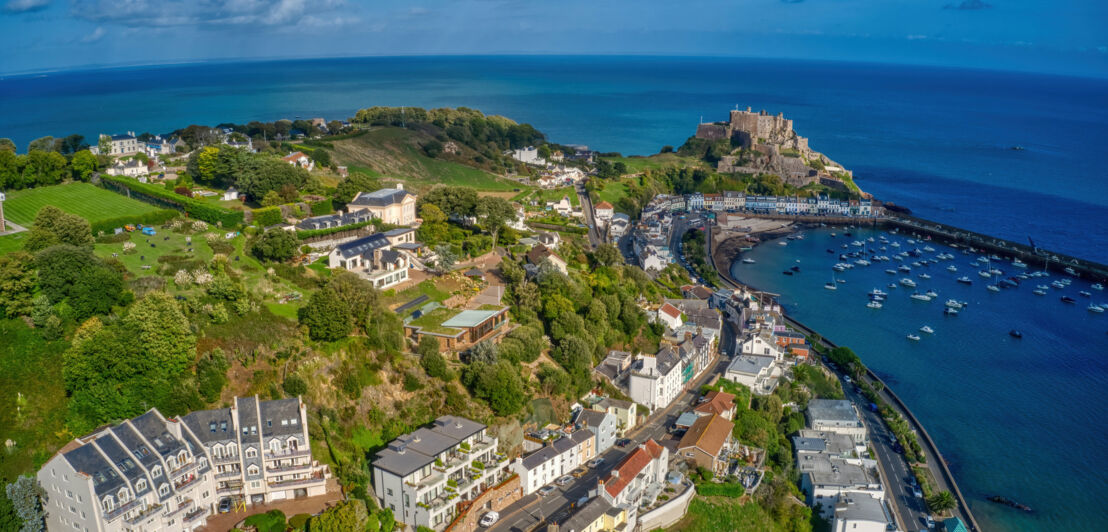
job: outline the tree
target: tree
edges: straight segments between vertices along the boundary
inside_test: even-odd
[[[24,249],[31,252],[38,251],[57,244],[66,244],[74,246],[86,246],[91,249],[93,239],[89,222],[80,216],[69,214],[51,205],[47,205],[41,208],[37,214],[28,238],[24,243]]]
[[[538,147],[538,156],[545,160],[549,160],[552,154],[552,151],[549,145],[545,144]]]
[[[82,150],[75,153],[70,163],[73,178],[82,181],[88,181],[92,173],[98,169],[98,162],[96,156],[87,150]]]
[[[175,376],[184,373],[193,360],[195,340],[188,321],[175,299],[165,292],[151,292],[133,304],[121,321],[122,326],[138,340],[144,353],[144,365],[150,365],[169,375]]]
[[[24,523],[17,513],[14,506],[9,498],[7,497],[6,490],[0,491],[0,530],[9,531],[19,531]]]
[[[309,335],[313,340],[326,341],[333,341],[348,336],[353,328],[353,321],[350,308],[344,304],[334,289],[323,288],[312,295],[307,304],[298,311],[299,324],[309,328]]]
[[[519,371],[509,362],[504,359],[495,364],[475,363],[467,367],[464,378],[466,384],[477,397],[485,400],[497,415],[505,416],[514,414],[520,411],[528,399]]]
[[[299,241],[294,232],[276,228],[268,231],[257,237],[251,247],[251,253],[256,257],[262,260],[282,262],[290,260],[296,253],[299,246]]]
[[[492,365],[498,361],[498,352],[497,345],[490,341],[482,341],[473,346],[469,352],[469,360],[471,364],[476,363],[480,363]]]
[[[469,187],[453,186],[439,186],[429,191],[421,201],[421,206],[428,203],[436,205],[443,212],[448,215],[463,217],[475,215],[478,199],[477,191]]]
[[[296,188],[300,188],[308,181],[309,175],[306,169],[290,165],[279,159],[263,157],[254,157],[246,167],[242,169],[235,183],[237,188],[251,198],[263,198],[268,191],[280,190],[283,185],[291,185]]]
[[[298,397],[308,392],[307,382],[303,378],[295,374],[290,374],[283,382],[282,387],[289,396]]]
[[[54,138],[51,136],[44,136],[31,141],[28,146],[28,153],[35,151],[50,152],[54,150]]]
[[[56,139],[55,144],[56,151],[58,151],[63,154],[72,154],[82,150],[87,150],[88,146],[84,141],[83,135],[76,134],[72,134],[62,139]]]
[[[319,166],[324,167],[328,167],[332,165],[332,158],[330,153],[328,150],[321,148],[316,148],[311,154],[311,159]]]
[[[421,364],[427,375],[444,380],[450,380],[452,377],[451,373],[443,356],[438,351],[423,354],[421,358]],[[427,338],[428,334],[422,337]]]
[[[309,529],[313,532],[344,532],[365,530],[368,519],[368,512],[363,502],[358,499],[352,499],[329,508],[321,514],[312,518],[309,522]]]
[[[368,192],[376,190],[380,188],[380,184],[378,180],[359,172],[354,172],[336,186],[335,200],[344,203],[348,203],[360,192]]]
[[[111,154],[111,140],[110,136],[106,135],[100,135],[98,139],[98,154],[107,156]]]
[[[19,189],[25,186],[22,173],[26,158],[25,156],[17,155],[14,150],[9,150],[0,148],[0,189]]]
[[[27,154],[22,172],[22,179],[25,185],[50,185],[59,183],[69,175],[69,171],[65,157],[54,151],[35,150]]]
[[[926,500],[928,507],[932,512],[941,514],[953,509],[957,506],[957,502],[951,492],[944,490],[934,494]]]
[[[267,192],[261,201],[261,204],[266,207],[276,206],[280,205],[284,203],[283,199],[279,193],[275,190],[271,190]]]
[[[64,244],[47,248],[36,255],[34,261],[38,274],[39,285],[44,295],[54,304],[66,302],[74,319],[80,321],[95,314],[106,314],[115,305],[123,301],[123,274],[107,265],[87,248],[80,248]]]
[[[45,519],[45,513],[43,508],[42,499],[45,493],[34,477],[27,475],[22,475],[14,482],[7,485],[5,491],[17,515],[22,521],[22,526],[18,532],[42,532],[46,530]]]
[[[516,219],[517,213],[514,207],[510,202],[503,198],[492,196],[487,196],[479,199],[476,206],[476,214],[485,227],[486,231],[490,232],[493,236],[493,246],[495,247],[498,237],[500,227],[505,223]]]
[[[617,247],[611,244],[605,243],[597,247],[593,254],[593,257],[597,264],[604,266],[611,266],[621,264],[623,263],[623,256]]]
[[[456,262],[457,260],[457,256],[453,251],[449,245],[441,244],[434,247],[433,250],[435,254],[434,267],[441,274],[450,271]]]
[[[428,203],[421,206],[419,211],[420,217],[424,224],[435,224],[447,222],[447,216],[439,207],[433,204]]]
[[[9,138],[0,138],[0,151],[9,151],[13,153],[17,151],[17,148],[14,142]]]
[[[33,257],[27,253],[19,251],[0,256],[0,316],[12,318],[31,314],[33,293],[36,285],[36,276],[33,266]]]

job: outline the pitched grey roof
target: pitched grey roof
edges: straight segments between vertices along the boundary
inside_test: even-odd
[[[306,429],[300,421],[300,400],[296,397],[276,400],[261,401],[259,406],[262,418],[260,428],[264,437],[296,435],[303,435]],[[290,420],[296,420],[295,424]]]
[[[386,237],[390,237],[399,236],[410,232],[414,232],[416,230],[413,228],[405,227],[401,227],[387,231],[383,233]]]
[[[146,444],[129,424],[123,423],[110,429],[113,434],[117,437],[126,449],[139,459],[143,466],[149,469],[160,463],[159,459],[152,449]]]
[[[357,198],[353,199],[350,203],[354,205],[382,207],[401,202],[410,193],[406,190],[393,188],[387,188],[368,193],[360,193]]]
[[[657,367],[660,374],[666,375],[680,363],[680,357],[677,351],[668,346],[666,346],[656,354],[657,363]]]
[[[522,463],[523,467],[529,471],[534,469],[545,463],[561,453],[552,446],[545,446],[537,451],[523,458]]]
[[[356,239],[356,240],[338,245],[336,249],[342,257],[348,258],[369,253],[376,249],[390,246],[389,242],[385,236],[379,233]]]
[[[628,409],[634,406],[634,402],[622,400],[606,397],[597,403],[597,406],[606,409],[613,407],[624,409]]]
[[[168,432],[164,422],[155,410],[151,410],[131,420],[131,424],[137,429],[144,438],[154,446],[154,450],[164,457],[176,454],[183,446],[182,442]]]
[[[89,475],[92,479],[95,491],[98,497],[109,494],[115,494],[116,490],[124,486],[125,482],[95,446],[91,445],[82,445],[62,455],[76,471]]]
[[[194,411],[184,416],[182,420],[197,436],[204,443],[224,442],[236,440],[236,429],[229,408],[219,409]]]
[[[559,526],[559,530],[574,531],[584,530],[603,515],[614,508],[611,504],[601,497],[595,497],[583,506],[572,516]]]
[[[430,428],[421,428],[409,434],[401,436],[389,443],[387,448],[379,452],[373,466],[389,471],[402,477],[406,476],[434,462],[437,455],[457,445],[463,440],[484,430],[486,425],[461,417],[446,415],[435,420]]]
[[[259,424],[256,407],[257,403],[255,397],[240,397],[236,399],[236,406],[238,411],[239,425],[236,429],[241,432],[245,429],[248,433],[243,433],[244,437],[242,439],[244,444],[250,442],[257,443],[257,430]]]
[[[310,217],[303,220],[298,224],[299,228],[305,230],[312,230],[345,226],[360,223],[368,222],[373,219],[370,213],[362,211],[351,213],[333,214]]]

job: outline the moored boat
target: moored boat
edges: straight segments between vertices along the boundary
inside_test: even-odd
[[[907,337],[908,340],[917,341],[921,340],[920,336],[913,334],[908,334]]]
[[[973,281],[967,276],[963,276],[959,278],[958,277],[957,282],[969,285],[970,283],[971,285]]]
[[[920,327],[920,331],[929,334],[933,334],[934,330],[929,326],[927,325],[923,325],[925,326]]]

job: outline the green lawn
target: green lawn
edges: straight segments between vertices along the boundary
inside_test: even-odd
[[[628,189],[624,183],[620,182],[604,182],[604,188],[595,193],[595,202],[607,201],[614,206],[617,205],[619,200],[627,195]]]
[[[561,200],[563,196],[568,196],[571,203],[574,207],[579,207],[579,197],[574,187],[568,186],[559,188],[536,190],[531,196],[539,201],[541,206],[548,201],[556,202]]]
[[[69,183],[60,185],[22,190],[9,193],[8,198],[4,205],[5,216],[15,223],[29,227],[38,211],[46,205],[52,205],[72,214],[76,214],[94,223],[98,221],[132,215],[139,215],[160,210],[156,207],[86,183]]]
[[[422,328],[424,331],[451,335],[456,334],[461,330],[453,328],[443,327],[442,323],[448,320],[459,313],[459,310],[449,309],[440,307],[411,321],[409,324]]]
[[[155,236],[148,236],[138,232],[130,233],[130,241],[136,245],[135,251],[128,253],[123,252],[123,242],[95,245],[95,253],[102,257],[115,257],[126,266],[128,270],[137,276],[143,276],[155,273],[160,265],[158,258],[164,256],[180,257],[181,261],[200,261],[206,263],[213,257],[213,251],[201,234],[192,235],[192,253],[188,252],[186,236],[175,232],[159,230]],[[152,266],[148,269],[143,269],[143,266]]]
[[[669,167],[702,167],[707,165],[702,161],[691,157],[682,157],[673,153],[658,154],[647,157],[605,157],[604,160],[614,163],[621,162],[626,165],[629,173],[638,173],[650,169],[659,169]]]
[[[425,280],[414,286],[409,287],[398,293],[391,289],[384,291],[381,295],[383,303],[387,306],[406,303],[426,294],[431,301],[441,302],[449,298],[451,294],[437,287],[434,281],[430,280]]]
[[[16,251],[22,248],[24,240],[30,232],[22,232],[14,234],[0,237],[0,255],[6,254],[13,251]]]
[[[12,440],[16,445],[0,460],[0,478],[11,480],[20,474],[31,474],[72,436],[65,431],[66,395],[61,368],[62,353],[68,344],[64,340],[47,342],[38,332],[27,327],[22,320],[0,320],[0,386],[0,441]]]

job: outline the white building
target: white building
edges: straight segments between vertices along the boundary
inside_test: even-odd
[[[630,219],[629,215],[622,213],[615,213],[612,217],[608,230],[609,239],[614,242],[623,237],[630,226]]]
[[[637,523],[639,505],[652,494],[656,496],[663,488],[669,464],[669,450],[650,438],[626,455],[611,471],[604,479],[598,481],[598,496],[613,506],[626,510],[628,514],[628,525],[626,530],[634,530]]]
[[[178,419],[165,419],[156,409],[70,442],[41,468],[36,478],[45,491],[44,504],[48,530],[92,530],[114,532],[137,530],[193,530],[204,525],[221,498],[239,498],[251,504],[325,494],[329,469],[312,460],[305,407],[298,398],[267,401],[251,398],[236,398],[229,409],[196,411]]]
[[[310,171],[314,169],[314,162],[305,153],[298,151],[289,154],[281,159],[293,166],[306,169],[306,170]]]
[[[531,146],[519,149],[517,149],[511,152],[511,156],[515,159],[526,164],[540,166],[544,166],[547,164],[545,160],[540,157],[538,153],[538,148]]]
[[[682,324],[682,314],[679,309],[667,302],[660,307],[657,312],[657,318],[660,323],[662,323],[672,330],[678,329]]]
[[[395,188],[386,188],[371,192],[359,192],[347,205],[347,213],[367,212],[387,224],[408,226],[414,224],[417,216],[416,207],[418,199],[416,195],[405,190],[402,183],[398,183]]]
[[[776,387],[783,372],[773,357],[750,355],[740,355],[735,357],[727,367],[724,378],[745,386],[751,389],[752,393],[759,395],[770,395]]]
[[[843,496],[835,506],[832,527],[832,532],[882,532],[888,530],[887,526],[894,521],[887,516],[883,502],[871,496],[850,494]]]
[[[516,458],[510,469],[519,475],[524,495],[530,494],[547,484],[583,465],[596,456],[596,436],[591,430],[579,430],[546,445],[525,457]]]
[[[136,159],[125,161],[117,161],[111,166],[104,171],[109,175],[133,177],[147,176],[149,172],[146,164]]]
[[[681,392],[685,381],[683,374],[684,366],[679,355],[672,347],[667,346],[660,349],[656,355],[642,355],[632,363],[628,384],[630,397],[635,402],[654,410],[668,406]]]
[[[386,233],[377,233],[338,245],[328,254],[329,268],[342,268],[355,272],[369,280],[379,289],[385,289],[408,280],[409,276],[409,269],[412,265],[411,258],[407,252],[396,248],[398,240],[403,240],[405,244],[414,242],[414,231],[403,229],[407,232],[399,237],[391,238]]]
[[[610,203],[606,201],[602,201],[594,205],[594,215],[598,222],[608,222],[614,215],[614,206]]]
[[[832,458],[822,454],[800,456],[797,467],[801,475],[801,489],[807,496],[809,506],[821,505],[821,515],[830,516],[843,496],[869,496],[880,500],[884,500],[884,491],[879,481],[876,469],[871,465],[854,463],[838,458]]]
[[[239,192],[232,186],[227,189],[224,193],[222,197],[223,201],[234,201],[239,199]]]
[[[434,421],[430,428],[422,428],[398,438],[388,444],[387,448],[379,452],[373,463],[373,478],[374,494],[381,507],[391,509],[396,519],[413,527],[425,526],[437,530],[443,530],[457,514],[456,508],[460,503],[472,500],[507,476],[507,458],[497,453],[498,439],[487,433],[487,427],[481,423],[454,416],[443,416]]]
[[[131,155],[142,151],[142,147],[132,131],[125,134],[111,135],[100,134],[100,139],[102,143],[106,139],[109,146],[109,152],[104,155],[116,156]],[[89,149],[95,153],[99,154],[99,145]],[[92,148],[96,148],[94,152]]]
[[[808,402],[807,415],[811,429],[836,433],[850,436],[856,443],[863,444],[867,441],[866,430],[852,402],[848,400],[814,399]]]

